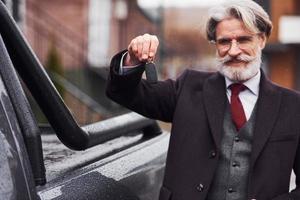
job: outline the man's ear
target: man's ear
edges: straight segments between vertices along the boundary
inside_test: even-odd
[[[264,49],[267,41],[267,39],[265,35],[266,34],[259,34],[259,47],[260,45],[261,49]]]

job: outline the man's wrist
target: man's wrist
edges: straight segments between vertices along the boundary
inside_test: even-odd
[[[119,69],[119,74],[122,75],[123,75],[130,71],[135,69],[137,67],[141,65],[141,63],[133,65],[129,64],[129,65],[127,64],[126,66],[125,61],[127,54],[128,56],[128,51],[124,53],[122,54],[124,55],[122,55],[120,64]]]

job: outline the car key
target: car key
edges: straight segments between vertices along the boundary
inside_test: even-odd
[[[145,68],[146,78],[149,83],[157,83],[158,79],[156,69],[156,67],[153,61],[149,61],[151,62],[148,62],[145,64]]]

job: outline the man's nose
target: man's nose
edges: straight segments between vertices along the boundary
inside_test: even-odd
[[[240,54],[241,53],[241,49],[239,48],[238,43],[234,40],[233,40],[230,47],[228,51],[228,54],[232,57],[234,57]]]

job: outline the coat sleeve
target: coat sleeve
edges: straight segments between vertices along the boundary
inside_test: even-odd
[[[156,119],[167,122],[172,122],[173,116],[177,101],[177,98],[181,90],[183,83],[188,72],[187,70],[175,81],[170,79],[163,81],[159,81],[156,83],[150,83],[141,78],[144,71],[145,67],[141,66],[127,74],[121,75],[118,73],[120,65],[121,58],[124,51],[114,56],[111,62],[108,78],[106,90],[106,95],[114,101],[126,107],[131,110],[136,112],[149,118]]]
[[[297,150],[293,169],[296,176],[296,188],[290,192],[285,194],[283,194],[272,199],[273,200],[296,200],[300,199],[300,144],[299,144],[300,142],[298,142],[298,148]]]

